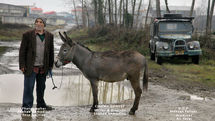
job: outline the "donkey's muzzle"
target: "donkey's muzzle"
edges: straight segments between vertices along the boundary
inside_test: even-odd
[[[63,65],[62,62],[61,63],[58,59],[55,63],[55,66],[58,68]]]

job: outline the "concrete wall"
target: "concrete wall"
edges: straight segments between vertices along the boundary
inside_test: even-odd
[[[27,14],[27,8],[19,6],[12,5],[0,3],[0,16],[26,16]]]
[[[25,24],[30,25],[34,23],[34,18],[26,17],[21,17],[15,16],[17,17],[13,16],[2,16],[2,23],[4,24],[8,23],[13,24]]]
[[[2,16],[2,19],[1,20],[3,24],[9,23],[12,24],[20,24],[33,25],[36,18],[34,17],[26,17],[10,16]],[[47,20],[47,24],[54,25],[59,25],[66,24],[66,21],[64,20],[59,19],[55,18],[48,18]]]

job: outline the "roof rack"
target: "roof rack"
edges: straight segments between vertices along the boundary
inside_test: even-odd
[[[191,20],[195,18],[193,17],[182,17],[182,14],[175,14],[167,13],[169,14],[164,14],[164,16],[162,17],[158,17],[155,19],[187,19]]]

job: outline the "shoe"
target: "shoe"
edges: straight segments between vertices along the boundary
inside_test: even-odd
[[[54,110],[54,108],[50,106],[46,105],[44,106],[38,106],[36,107],[40,110],[44,110],[49,111]]]
[[[54,108],[50,106],[47,106],[46,104],[45,109],[45,110],[50,111],[50,110],[54,110]]]
[[[22,115],[31,116],[32,113],[31,108],[27,108],[23,107],[22,110]]]

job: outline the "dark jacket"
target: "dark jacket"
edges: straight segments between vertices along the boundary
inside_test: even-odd
[[[35,29],[33,30],[27,31],[27,32],[23,34],[22,40],[19,51],[19,68],[25,68],[25,70],[24,74],[27,76],[31,74],[33,70],[35,61],[36,51],[36,38]],[[52,69],[54,61],[54,47],[53,38],[53,34],[52,34],[47,31],[45,31],[45,41],[44,58],[44,70],[46,74],[50,68],[51,69]]]

